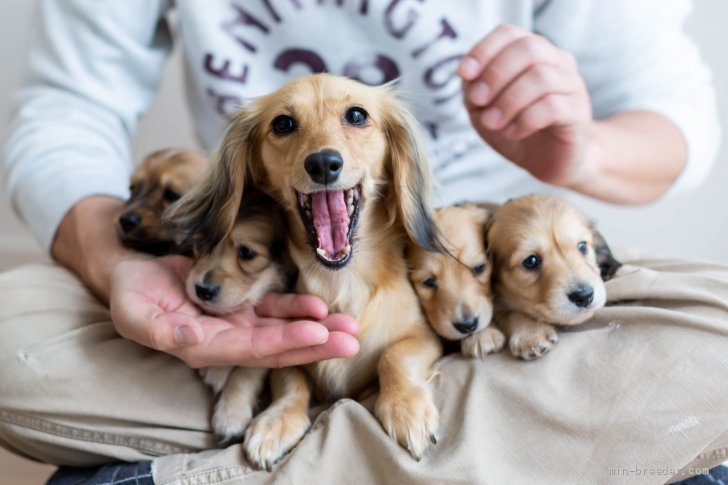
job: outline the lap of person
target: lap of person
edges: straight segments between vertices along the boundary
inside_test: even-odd
[[[580,480],[619,481],[619,477],[645,476],[663,482],[701,453],[715,465],[728,450],[728,293],[728,267],[704,262],[636,261],[622,268],[615,279],[607,283],[610,304],[585,325],[562,332],[557,346],[544,358],[530,362],[517,361],[507,351],[475,361],[449,354],[438,366],[443,377],[434,386],[441,417],[438,441],[419,464],[385,435],[372,415],[360,404],[346,399],[320,415],[307,436],[274,471],[280,478],[299,478],[311,473],[310,463],[321,463],[330,479],[345,478],[358,468],[412,480],[454,477],[466,480],[499,482]],[[24,267],[0,276],[0,357],[2,364],[0,407],[0,443],[24,454],[55,463],[88,464],[112,460],[133,460],[171,454],[168,464],[184,461],[188,470],[211,469],[216,459],[247,467],[238,448],[192,454],[188,452],[217,446],[209,430],[211,397],[192,370],[170,356],[142,348],[117,336],[109,320],[108,311],[88,294],[72,275],[54,265]]]

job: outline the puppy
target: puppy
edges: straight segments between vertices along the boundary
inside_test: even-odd
[[[490,326],[493,310],[491,283],[492,266],[486,251],[485,235],[486,225],[492,213],[486,209],[468,204],[458,206],[438,208],[435,213],[435,220],[447,248],[450,254],[440,254],[426,251],[413,244],[408,247],[407,257],[410,264],[410,279],[429,323],[440,336],[449,340],[461,340],[461,354],[470,357],[483,357],[487,354],[501,350],[505,343],[505,337],[499,329]]]
[[[181,200],[174,218],[200,253],[210,252],[232,229],[242,195],[253,186],[262,189],[284,208],[288,229],[288,252],[299,271],[295,292],[316,295],[326,301],[332,311],[346,313],[358,319],[360,351],[354,357],[320,362],[303,367],[273,370],[271,377],[272,405],[255,417],[246,430],[244,448],[248,457],[257,466],[268,469],[299,441],[311,424],[307,413],[312,392],[325,400],[356,396],[378,376],[380,388],[374,411],[385,430],[418,460],[435,438],[439,417],[428,382],[434,362],[442,355],[440,343],[426,321],[408,278],[404,247],[408,240],[432,251],[443,250],[433,222],[429,191],[429,172],[417,123],[388,87],[369,87],[349,79],[323,74],[297,78],[274,93],[253,101],[235,115],[225,136],[213,172],[200,187]]]
[[[563,200],[553,196],[531,195],[507,202],[496,212],[486,236],[494,261],[494,284],[496,292],[496,321],[508,337],[510,350],[514,356],[527,360],[538,358],[548,352],[559,339],[554,325],[576,325],[589,319],[606,301],[605,281],[611,278],[621,265],[613,256],[605,241],[581,212]]]
[[[177,252],[174,227],[161,222],[163,212],[201,180],[203,175],[209,164],[207,159],[194,151],[183,149],[164,149],[153,153],[146,157],[135,170],[131,178],[130,197],[124,204],[117,222],[117,233],[122,243],[129,248],[157,255],[162,255]]]
[[[208,314],[222,315],[241,311],[258,303],[264,294],[270,291],[285,291],[291,273],[284,261],[285,225],[278,208],[273,200],[261,193],[248,192],[244,198],[235,224],[229,234],[209,253],[198,257],[186,281],[187,296]],[[246,367],[211,367],[199,370],[203,379],[218,396],[212,418],[213,430],[223,443],[241,437],[253,414],[269,370]]]

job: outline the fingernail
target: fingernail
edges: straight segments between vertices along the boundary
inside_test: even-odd
[[[502,116],[501,111],[497,108],[489,108],[484,112],[482,119],[483,124],[487,127],[491,129],[497,129],[500,120]]]
[[[468,90],[468,98],[473,105],[478,106],[485,106],[489,99],[490,94],[490,90],[488,86],[483,82],[478,81]]]
[[[187,325],[183,325],[175,329],[175,341],[178,345],[182,346],[191,345],[197,343],[199,339],[197,334],[193,328]]]
[[[460,75],[464,78],[468,80],[472,80],[480,73],[481,67],[479,62],[475,59],[471,57],[467,56],[460,61],[459,70]]]

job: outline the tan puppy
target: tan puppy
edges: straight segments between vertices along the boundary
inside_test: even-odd
[[[142,161],[132,175],[130,188],[131,196],[124,204],[117,222],[117,232],[122,243],[129,248],[158,255],[178,252],[175,242],[176,228],[161,222],[163,212],[201,180],[209,164],[208,160],[200,154],[187,149],[164,149],[151,154]]]
[[[295,291],[320,296],[334,311],[350,314],[359,321],[360,352],[353,358],[324,361],[301,368],[280,369],[272,372],[272,405],[257,416],[247,427],[244,448],[250,461],[267,469],[299,441],[309,427],[308,408],[312,390],[325,399],[356,396],[378,376],[380,389],[374,412],[386,431],[418,459],[435,439],[439,417],[428,382],[434,362],[441,356],[440,342],[425,320],[407,274],[404,246],[410,240],[427,249],[441,250],[432,219],[429,194],[429,173],[417,123],[387,87],[369,87],[349,79],[327,75],[311,75],[294,80],[275,92],[251,102],[233,118],[212,174],[198,189],[183,199],[174,218],[200,252],[209,252],[231,231],[243,193],[253,184],[273,197],[284,209],[289,229],[289,253],[300,272]]]
[[[514,356],[527,360],[537,358],[548,352],[559,339],[554,325],[575,325],[588,320],[606,301],[605,281],[612,277],[621,264],[612,255],[606,243],[582,213],[562,199],[553,196],[531,195],[507,202],[496,213],[487,235],[489,247],[494,258],[494,283],[496,291],[496,321],[508,337],[510,350]]]
[[[435,220],[450,255],[426,251],[415,245],[409,246],[407,256],[410,266],[410,278],[429,323],[440,336],[449,340],[461,340],[461,353],[469,357],[483,357],[487,354],[501,350],[506,339],[500,330],[490,325],[493,311],[491,284],[492,265],[486,252],[485,229],[491,214],[487,209],[468,204],[458,206],[438,208],[435,213]]]
[[[286,288],[288,275],[284,262],[285,226],[278,207],[268,196],[253,192],[247,194],[243,200],[237,221],[229,235],[208,254],[198,257],[187,279],[186,290],[189,298],[207,313],[221,315],[239,311],[257,304],[264,294],[270,291],[282,291]],[[203,380],[219,395],[212,418],[213,430],[223,443],[242,437],[252,416],[269,370],[245,367],[212,367],[199,370]]]

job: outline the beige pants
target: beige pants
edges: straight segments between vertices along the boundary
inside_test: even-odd
[[[109,313],[70,273],[54,265],[28,266],[0,275],[0,446],[26,456],[55,464],[90,465],[116,460],[154,459],[155,483],[451,483],[664,483],[673,477],[684,478],[728,459],[728,267],[709,264],[644,260],[639,267],[627,266],[608,284],[609,300],[620,304],[603,308],[592,321],[577,330],[563,333],[559,345],[543,359],[532,362],[517,361],[506,352],[478,361],[452,354],[441,361],[442,381],[436,387],[436,401],[442,413],[438,444],[418,463],[387,437],[365,405],[343,399],[319,415],[305,439],[270,473],[251,470],[237,444],[219,450],[208,426],[212,397],[193,371],[174,358],[119,338],[109,320]]]

